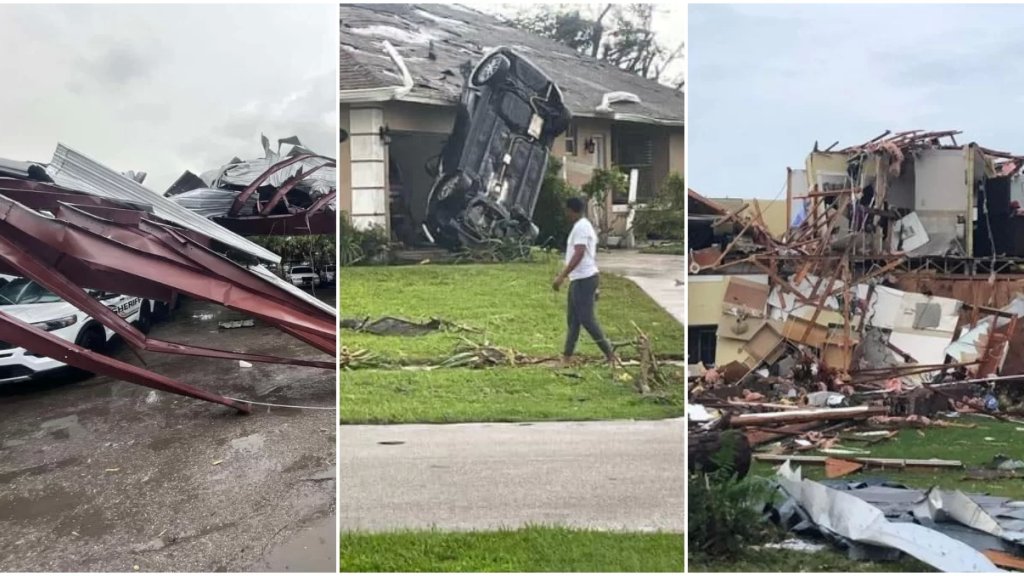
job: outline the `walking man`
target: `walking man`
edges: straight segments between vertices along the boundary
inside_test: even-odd
[[[586,203],[581,198],[573,197],[566,201],[566,216],[573,225],[567,241],[564,267],[554,280],[552,287],[557,292],[568,277],[569,281],[567,315],[568,331],[562,358],[567,364],[572,359],[578,339],[581,326],[587,331],[604,354],[611,367],[615,366],[616,358],[610,344],[604,335],[597,321],[594,310],[599,284],[599,272],[596,262],[597,235],[593,226],[584,215]]]

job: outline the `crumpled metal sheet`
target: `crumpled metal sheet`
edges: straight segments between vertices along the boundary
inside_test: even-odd
[[[59,185],[74,190],[78,190],[106,198],[150,205],[154,214],[163,219],[199,233],[242,252],[268,262],[280,263],[280,256],[234,233],[156,193],[78,152],[59,143],[46,173]]]
[[[190,191],[178,194],[173,197],[174,202],[206,218],[212,218],[226,216],[239,192],[229,189],[199,188]],[[256,197],[252,196],[244,203],[243,212],[247,214],[252,212],[256,204]]]
[[[878,508],[848,493],[830,488],[820,483],[802,478],[799,468],[794,471],[787,462],[780,467],[777,479],[782,488],[806,514],[807,518],[822,532],[859,543],[897,549],[934,567],[945,572],[1002,572],[989,559],[966,544],[927,527],[907,522],[890,522]]]
[[[222,167],[202,173],[201,178],[213,188],[228,186],[244,187],[249,185],[276,163],[286,158],[302,154],[316,154],[303,146],[296,136],[279,140],[279,148],[276,152],[270,148],[268,139],[262,135],[261,140],[264,151],[264,158],[249,160],[235,159]],[[321,157],[307,158],[273,174],[265,181],[266,185],[278,187],[301,170],[304,174],[331,161]],[[311,190],[320,194],[326,194],[337,186],[337,170],[335,166],[327,166],[316,171],[304,180]],[[286,154],[280,154],[280,144],[292,144],[292,149]]]

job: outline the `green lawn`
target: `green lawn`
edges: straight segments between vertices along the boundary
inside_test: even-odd
[[[533,527],[517,530],[486,532],[461,532],[415,531],[373,534],[343,532],[340,541],[340,572],[682,572],[684,568],[683,534],[676,534],[599,532],[545,527]]]
[[[612,378],[608,369],[600,365],[570,370],[558,370],[542,367],[507,367],[475,370],[466,368],[431,370],[355,370],[343,372],[340,390],[340,420],[348,424],[413,423],[620,419],[624,418],[649,419],[683,416],[683,376],[676,391],[664,396],[642,396],[633,389],[631,383]]]
[[[344,317],[398,316],[413,320],[426,320],[436,317],[480,330],[483,334],[461,333],[475,340],[487,339],[491,343],[537,357],[558,356],[561,352],[565,335],[566,290],[556,293],[549,287],[561,262],[543,255],[538,262],[494,265],[438,265],[346,268],[339,283],[341,312]],[[683,354],[683,329],[674,319],[633,283],[623,278],[607,274],[602,276],[601,296],[597,308],[598,317],[609,339],[616,342],[630,340],[636,335],[630,321],[634,321],[651,336],[658,355],[681,358]],[[434,360],[450,356],[458,341],[458,335],[439,333],[416,337],[376,336],[342,329],[340,342],[347,347],[369,349],[388,361]],[[584,332],[578,347],[579,354],[600,357],[600,352]],[[633,356],[633,349],[622,349],[623,357]]]

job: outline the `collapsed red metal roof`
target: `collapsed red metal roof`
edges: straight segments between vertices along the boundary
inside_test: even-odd
[[[150,338],[92,297],[86,290],[99,290],[169,302],[178,294],[212,302],[260,319],[332,357],[336,355],[336,315],[331,307],[320,303],[283,282],[256,262],[245,265],[229,259],[218,236],[191,229],[156,215],[152,209],[133,200],[114,199],[63,186],[15,178],[0,178],[0,272],[19,275],[33,280],[79,308],[122,337],[133,349],[215,358],[319,367],[334,370],[336,361],[289,358],[202,347]],[[247,413],[248,405],[85,349],[0,311],[0,339],[82,369],[157,389],[228,406]]]

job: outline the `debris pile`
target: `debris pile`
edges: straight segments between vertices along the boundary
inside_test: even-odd
[[[243,235],[278,235],[335,234],[337,181],[336,164],[334,159],[319,155],[305,147],[296,136],[278,140],[277,150],[272,150],[268,139],[264,135],[261,139],[264,157],[252,160],[234,158],[219,168],[207,171],[198,176],[187,170],[163,194],[176,203],[218,223],[228,229]],[[292,146],[285,154],[280,151],[284,144]]]
[[[823,537],[845,548],[851,558],[866,560],[893,560],[902,552],[945,572],[999,572],[997,565],[1020,568],[1022,512],[1023,503],[1001,498],[938,489],[918,490],[883,482],[837,482],[821,483],[802,478],[801,471],[784,464],[776,477],[782,492],[788,497],[772,511],[781,525],[800,535]]]
[[[119,173],[62,144],[58,146],[49,165],[4,162],[0,177],[0,273],[26,277],[79,309],[124,339],[133,349],[246,362],[276,363],[334,369],[334,361],[247,353],[165,341],[149,337],[94,297],[92,290],[170,303],[180,295],[213,302],[264,322],[332,357],[335,353],[335,309],[283,281],[265,266],[279,263],[281,257],[142,186],[143,173]],[[57,359],[74,367],[164,391],[222,404],[243,412],[251,411],[249,404],[178,382],[146,369],[95,353],[81,344],[62,339],[39,324],[29,324],[0,309],[0,338],[11,347],[22,347],[35,354]]]
[[[777,511],[796,532],[812,529],[852,549],[854,543],[868,545],[868,550],[899,549],[943,570],[966,571],[993,568],[992,561],[969,547],[954,562],[946,552],[966,545],[942,534],[942,522],[958,522],[957,531],[978,530],[1003,541],[986,543],[1001,553],[1019,557],[1015,503],[997,503],[956,492],[905,490],[892,497],[907,505],[896,512],[888,495],[873,501],[878,489],[838,491],[804,479],[788,467],[791,462],[824,467],[827,478],[838,478],[861,470],[902,468],[963,469],[960,460],[872,458],[872,446],[894,439],[902,428],[974,426],[956,421],[961,413],[979,413],[1002,419],[1014,413],[1023,393],[1024,359],[1009,352],[1024,343],[1020,320],[1024,313],[1024,229],[1022,157],[956,141],[957,131],[886,133],[865,143],[843,149],[814,147],[802,170],[789,170],[787,184],[787,231],[779,236],[770,233],[758,200],[731,210],[691,190],[689,194],[691,221],[689,266],[691,274],[723,275],[724,289],[716,336],[715,363],[699,364],[690,373],[689,406],[691,462],[710,462],[724,432],[742,433],[752,459],[783,465],[778,482],[792,499]],[[995,473],[1015,476],[1016,470],[1001,469]],[[908,518],[926,526],[898,524]]]
[[[717,357],[733,356],[719,365],[699,366],[690,390],[691,402],[727,412],[729,426],[747,428],[753,445],[784,439],[791,450],[836,449],[840,431],[855,421],[882,428],[934,425],[936,415],[949,412],[997,412],[1001,408],[996,384],[1024,372],[1024,363],[1006,353],[1024,337],[1017,322],[1024,313],[1024,276],[1012,275],[1024,252],[1004,231],[1022,224],[1016,195],[1024,196],[1020,158],[971,144],[957,145],[955,131],[911,132],[882,135],[860,146],[811,152],[804,171],[791,171],[787,199],[792,215],[790,227],[780,238],[770,234],[757,201],[731,211],[690,190],[691,211],[705,227],[690,255],[690,272],[728,273],[717,332]]]

